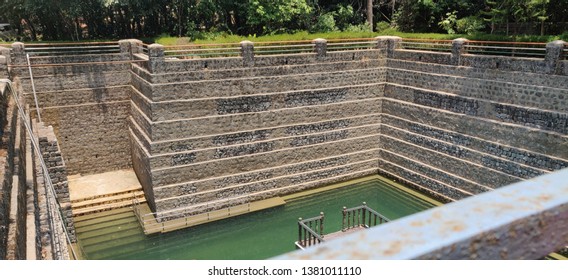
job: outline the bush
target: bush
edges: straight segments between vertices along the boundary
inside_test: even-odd
[[[357,25],[350,25],[343,31],[347,32],[351,32],[355,33],[362,32],[370,32],[371,30],[371,28],[367,22]]]
[[[387,22],[381,21],[377,23],[376,24],[376,30],[377,32],[381,32],[381,31],[389,29],[391,27],[389,23]]]
[[[485,25],[483,20],[475,16],[470,16],[457,20],[455,23],[457,33],[463,34],[467,34],[469,35],[477,33],[483,29],[484,29]]]
[[[311,33],[322,32],[329,32],[336,31],[337,29],[336,24],[333,13],[326,13],[318,17],[316,24],[310,28]]]
[[[454,11],[450,13],[446,13],[447,17],[442,19],[438,24],[441,28],[445,30],[448,34],[455,34],[456,32],[457,11]]]
[[[352,6],[350,5],[346,5],[338,4],[337,9],[334,13],[335,18],[337,27],[341,30],[345,30],[355,22],[356,22],[356,14],[355,14]]]

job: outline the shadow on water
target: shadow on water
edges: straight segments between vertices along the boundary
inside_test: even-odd
[[[343,206],[350,207],[361,205],[364,200],[372,208],[392,220],[433,207],[435,206],[409,194],[382,181],[376,179],[287,201],[286,205],[194,227],[169,233],[145,236],[136,221],[130,218],[127,223],[114,222],[112,226],[130,230],[132,234],[123,236],[110,234],[106,241],[102,239],[98,242],[89,242],[89,238],[83,238],[79,233],[79,239],[87,244],[84,248],[88,259],[234,259],[265,259],[292,251],[297,237],[297,221],[299,217],[307,218],[317,216],[322,210],[325,214],[325,232],[329,233],[341,230],[342,217],[341,210]]]

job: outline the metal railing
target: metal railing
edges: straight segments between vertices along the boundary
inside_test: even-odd
[[[411,39],[402,39],[401,44],[401,48],[407,50],[429,51],[440,52],[451,52],[452,46],[453,41],[449,40],[433,40]]]
[[[368,50],[377,48],[377,40],[373,38],[359,38],[357,39],[351,39],[329,40],[327,42],[327,51],[330,52],[345,51]]]
[[[276,55],[302,54],[315,52],[315,43],[309,40],[302,40],[298,41],[287,41],[265,42],[258,42],[254,44],[254,53],[259,56]]]
[[[343,214],[342,227],[342,231],[346,231],[352,229],[360,227],[364,227],[368,228],[389,222],[390,220],[376,211],[371,208],[367,206],[366,202],[363,202],[363,204],[359,206],[351,208],[343,207],[342,214]]]
[[[517,42],[509,42],[487,41],[468,41],[464,48],[468,54],[490,55],[497,56],[523,57],[536,58],[544,58],[546,55],[546,43]]]
[[[298,218],[298,240],[295,244],[298,249],[304,249],[310,246],[318,244],[324,242],[324,213],[320,211],[320,215],[318,216],[306,219]]]
[[[164,52],[165,56],[170,58],[185,59],[213,58],[222,57],[235,57],[240,56],[241,52],[240,43],[229,43],[227,44],[198,44],[190,45],[172,46],[164,47]]]
[[[26,44],[25,47],[26,52],[32,56],[50,56],[73,55],[81,55],[104,54],[115,54],[120,53],[120,45],[116,42],[90,42],[88,43],[68,43],[46,44]]]
[[[53,252],[58,252],[62,253],[70,251],[73,259],[79,259],[80,257],[72,246],[71,238],[66,226],[67,220],[62,210],[58,200],[56,191],[49,175],[49,171],[42,155],[39,144],[34,136],[33,130],[31,126],[30,120],[19,100],[19,96],[13,87],[11,81],[7,79],[0,79],[0,83],[6,83],[12,94],[14,99],[21,119],[25,126],[26,131],[30,139],[31,145],[35,153],[40,166],[46,188],[46,203],[49,227],[51,232],[50,237],[51,245],[54,249]],[[60,231],[64,233],[67,244],[62,243],[56,232]],[[59,257],[65,259],[65,254]],[[82,250],[79,244],[75,243],[78,247]]]

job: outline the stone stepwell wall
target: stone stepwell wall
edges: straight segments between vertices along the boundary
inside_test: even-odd
[[[130,62],[131,56],[130,39],[116,43],[116,52],[107,52],[99,54],[75,53],[64,54],[59,53],[36,55],[37,48],[32,45],[26,46],[20,43],[13,43],[10,56],[11,74],[19,90],[24,94],[34,116],[36,115],[31,81],[25,54],[30,54],[30,62],[33,66],[32,71],[42,121],[54,127],[67,167],[69,174],[94,174],[131,167],[127,120],[130,109]]]
[[[393,177],[443,200],[452,201],[563,168],[568,167],[568,118],[566,60],[562,60],[564,42],[554,42],[547,45],[545,59],[474,55],[465,53],[466,39],[453,40],[451,53],[402,49],[399,37],[378,37],[376,50],[327,52],[325,41],[317,40],[312,54],[257,56],[250,41],[241,43],[241,57],[185,60],[165,59],[163,46],[155,45],[148,47],[149,62],[132,68],[133,87],[130,128],[134,165],[152,208],[162,217],[184,215],[241,202],[271,197],[377,172]],[[244,196],[252,197],[232,202],[227,199]]]
[[[163,59],[164,48],[156,45],[149,46],[149,63],[145,66],[134,66],[132,74],[133,92],[130,130],[133,150],[133,164],[144,188],[151,207],[163,217],[170,215],[164,212],[175,210],[174,216],[189,214],[251,200],[259,200],[375,173],[378,169],[380,113],[386,78],[384,52],[377,48],[357,51],[339,52],[326,51],[325,42],[319,40],[313,53],[271,56],[255,55],[252,44],[243,43],[243,57],[217,59],[173,60]],[[192,205],[211,202],[209,207],[191,208]]]
[[[392,37],[387,62],[387,80],[382,109],[380,151],[380,166],[381,172],[406,182],[446,200],[455,200],[564,168],[568,167],[568,77],[565,72],[565,60],[561,60],[563,42],[548,43],[546,59],[529,59],[465,54],[462,47],[467,41],[455,40],[453,54],[406,50],[397,48],[399,39]]]

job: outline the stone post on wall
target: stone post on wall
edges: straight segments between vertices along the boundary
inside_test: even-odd
[[[240,41],[241,51],[241,56],[243,59],[243,66],[247,67],[251,67],[254,66],[254,43],[250,41],[242,41],[241,43]]]
[[[8,64],[10,64],[10,51],[9,49],[4,47],[0,47],[0,78],[2,79],[6,79],[10,77],[8,70]]]
[[[560,62],[563,57],[563,53],[566,42],[559,40],[558,40],[547,43],[546,47],[545,64],[545,70],[544,70],[546,74],[559,74],[561,71]]]
[[[457,38],[459,39],[454,39],[452,43],[451,58],[451,64],[454,65],[459,66],[461,63],[461,58],[463,54],[467,53],[465,47],[467,44],[469,40],[468,40],[464,38]]]
[[[26,54],[25,47],[24,43],[18,42],[16,42],[12,44],[12,50],[11,63],[14,64],[19,65],[23,65],[27,64]]]
[[[120,51],[123,59],[128,60],[132,60],[134,54],[141,53],[142,41],[134,39],[129,39],[125,40],[119,40]]]
[[[402,48],[401,47],[402,38],[397,36],[378,36],[377,38],[376,36],[377,44],[377,48],[380,49],[385,49],[388,58],[393,58],[394,56],[394,50]]]
[[[1,49],[0,50],[0,79],[6,79],[10,76],[8,73],[8,63],[9,57],[5,56]],[[4,49],[3,47],[2,49]]]
[[[164,46],[159,44],[152,44],[148,46],[148,54],[149,58],[148,65],[148,69],[150,73],[159,73],[164,71],[165,69],[165,57]]]
[[[319,60],[324,60],[327,54],[327,40],[320,38],[316,38],[318,39],[314,39],[312,42],[314,45],[314,50],[316,54],[316,59]]]

